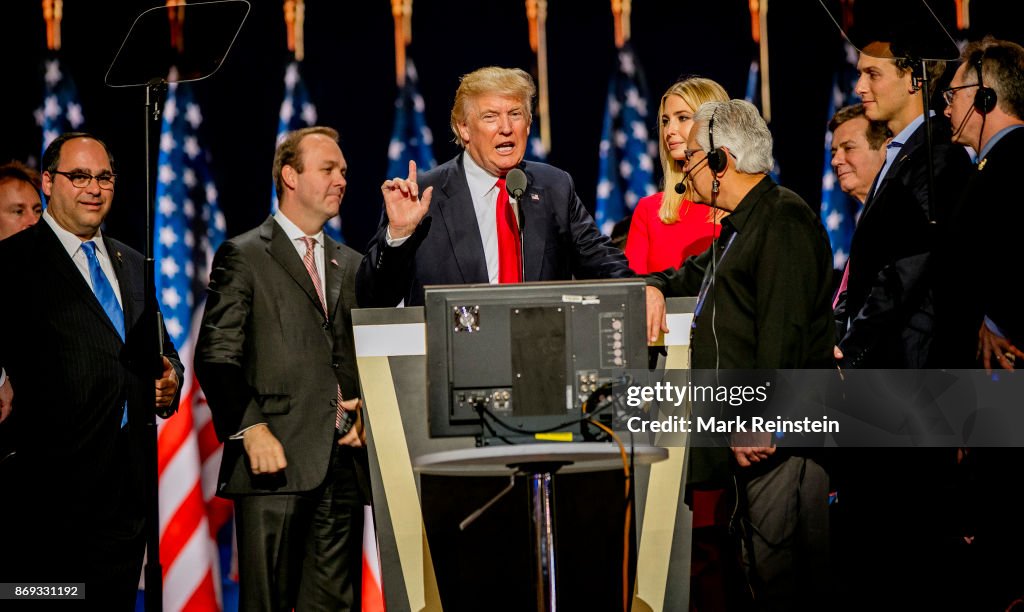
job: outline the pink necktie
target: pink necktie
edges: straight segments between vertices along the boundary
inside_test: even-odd
[[[315,263],[315,246],[317,242],[315,238],[304,236],[303,240],[306,246],[305,254],[303,258],[303,262],[310,276],[319,299],[323,308],[324,313],[328,313],[325,296],[318,272]],[[340,428],[342,423],[346,418],[345,411],[342,406],[342,395],[339,385],[337,388],[337,399],[336,428]]]
[[[841,295],[847,290],[849,274],[850,264],[848,259],[846,264],[840,285],[834,297],[833,304],[833,311],[837,306]]]

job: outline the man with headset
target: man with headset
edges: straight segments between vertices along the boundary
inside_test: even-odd
[[[664,296],[698,296],[691,341],[693,370],[768,370],[830,367],[834,333],[829,296],[832,260],[827,234],[818,216],[799,195],[776,184],[768,175],[773,165],[771,133],[754,106],[742,100],[704,103],[694,116],[686,152],[687,197],[695,202],[731,212],[723,221],[721,235],[707,252],[688,259],[681,268],[647,276],[648,333],[653,342],[666,327]],[[770,434],[733,435],[730,442],[735,462],[746,573],[758,607],[769,609],[803,609],[821,605],[821,595],[828,590],[828,476],[817,459],[796,454],[797,449],[776,450]]]
[[[1009,204],[1019,198],[1019,161],[1024,155],[1024,132],[1019,130],[1024,124],[1024,48],[1012,42],[987,38],[964,48],[962,60],[948,88],[943,91],[946,102],[945,114],[957,128],[952,141],[970,147],[977,152],[978,164],[961,201],[957,222],[951,225],[959,235],[950,246],[964,249],[966,241],[983,237],[987,263],[979,268],[973,260],[968,262],[975,273],[959,277],[966,280],[980,277],[980,284],[968,292],[957,286],[956,296],[970,300],[974,307],[967,315],[941,319],[943,331],[956,332],[950,328],[956,324],[962,330],[955,341],[959,345],[947,347],[955,353],[950,358],[961,357],[956,365],[972,367],[976,341],[986,370],[995,364],[1012,371],[1016,358],[1024,355],[1017,347],[1024,343],[1024,318],[1013,297],[1016,293],[1014,283],[1007,281],[1015,276],[1018,249],[1016,233],[1020,229],[1022,207]],[[979,216],[976,206],[982,202],[994,208]]]
[[[979,160],[966,188],[954,221],[944,228],[946,238],[938,251],[937,266],[944,276],[958,280],[941,284],[937,292],[937,347],[944,367],[975,367],[978,350],[986,370],[995,365],[1011,370],[1024,342],[1024,315],[1016,298],[1019,273],[1019,231],[1024,222],[1024,208],[1020,203],[1020,161],[1024,156],[1024,48],[1012,42],[988,38],[968,45],[962,52],[960,65],[943,95],[947,104],[945,111],[955,129],[952,142],[973,148]],[[960,473],[958,493],[957,544],[950,547],[950,560],[941,564],[957,572],[957,581],[938,576],[937,584],[965,586],[949,588],[945,605],[951,608],[1002,609],[1024,593],[1021,584],[1024,568],[1019,552],[1024,546],[1024,533],[1017,514],[1024,503],[1024,491],[1017,485],[1023,455],[1020,448],[959,448]],[[977,424],[983,429],[984,417]]]

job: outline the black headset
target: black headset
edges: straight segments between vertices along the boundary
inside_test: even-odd
[[[715,146],[713,133],[715,117],[718,109],[716,106],[709,121],[709,140],[710,150],[707,154],[707,162],[709,169],[716,174],[721,172],[727,168],[727,153],[723,150]]]
[[[995,109],[997,104],[997,95],[994,89],[990,87],[986,87],[983,82],[983,61],[985,53],[983,50],[976,53],[972,62],[977,73],[978,84],[978,88],[974,98],[973,106],[979,114],[986,115]]]
[[[714,175],[712,181],[712,191],[717,194],[720,185],[717,174],[723,171],[727,168],[727,154],[724,150],[715,147],[713,133],[714,121],[718,108],[716,106],[709,121],[709,141],[710,149],[706,156],[706,162],[708,167]],[[676,192],[681,195],[685,193],[687,187],[684,180],[677,183],[674,188]]]

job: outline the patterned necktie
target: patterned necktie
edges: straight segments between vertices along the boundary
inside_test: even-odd
[[[522,282],[522,262],[521,239],[519,228],[506,188],[505,178],[498,178],[496,185],[498,191],[496,203],[496,219],[499,259],[499,270],[498,279],[501,284]]]
[[[102,269],[96,253],[96,244],[92,241],[86,241],[81,244],[81,249],[85,253],[88,263],[93,292],[122,340],[125,340],[125,325],[123,311],[118,301],[113,288]],[[127,422],[127,409],[126,404],[122,414],[121,427],[125,426]]]
[[[328,312],[325,296],[315,262],[315,247],[318,241],[314,238],[305,236],[301,239],[305,242],[306,250],[303,258],[303,262],[310,276],[323,309],[324,314]],[[343,409],[342,404],[343,399],[339,385],[337,388],[337,407],[335,427],[343,433],[346,433],[351,426],[351,418],[348,412]]]

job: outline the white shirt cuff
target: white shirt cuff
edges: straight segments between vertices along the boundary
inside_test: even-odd
[[[235,434],[229,437],[229,440],[239,440],[243,439],[245,432],[254,427],[260,425],[267,425],[264,421],[263,423],[257,423],[245,428],[241,430]]]
[[[401,245],[407,241],[411,235],[396,239],[391,238],[390,230],[389,226],[386,230],[386,242],[387,246],[392,247],[396,247]]]

